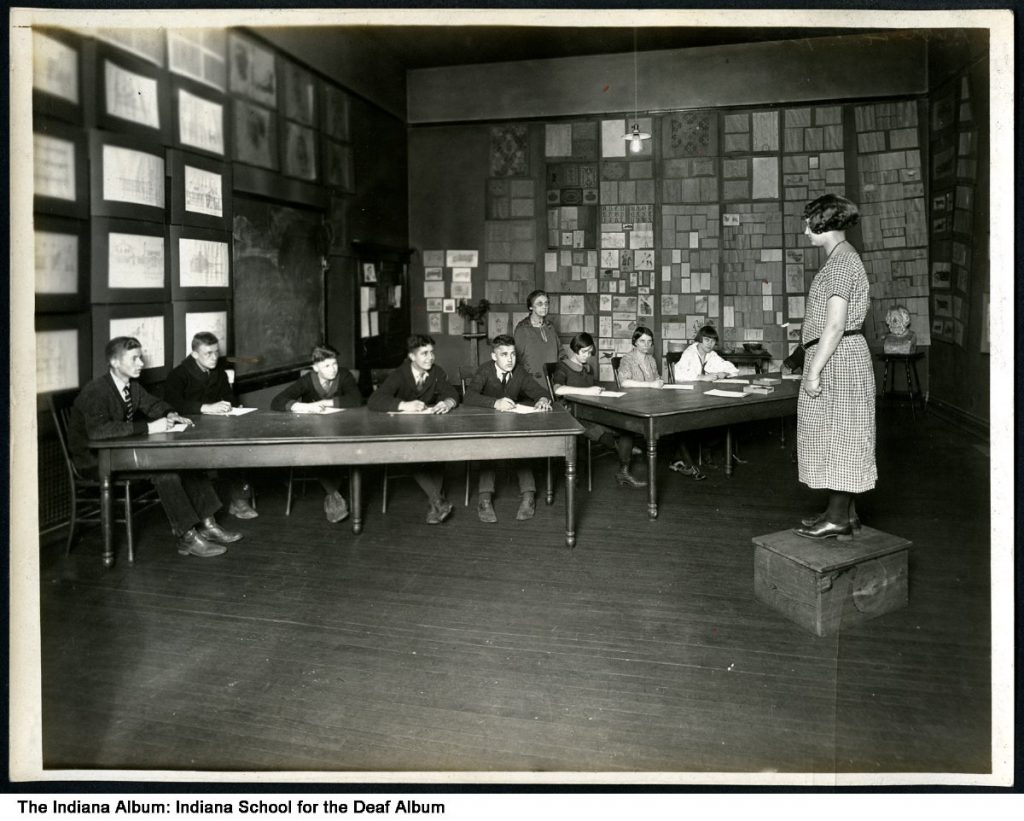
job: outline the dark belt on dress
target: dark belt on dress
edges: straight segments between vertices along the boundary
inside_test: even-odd
[[[862,328],[844,331],[842,335],[843,337],[863,335]],[[806,350],[820,341],[820,336],[802,345]]]

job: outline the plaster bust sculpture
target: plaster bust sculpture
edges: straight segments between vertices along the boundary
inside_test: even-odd
[[[895,306],[887,312],[885,320],[890,332],[883,337],[883,349],[885,353],[898,354],[909,354],[916,351],[916,333],[909,330],[910,320],[910,314],[904,306]]]

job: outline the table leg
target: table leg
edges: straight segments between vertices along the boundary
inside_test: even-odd
[[[883,366],[882,393],[882,398],[884,399],[891,389],[887,385],[889,373],[889,361],[886,359]]]
[[[914,384],[911,377],[911,364],[908,358],[905,362],[905,376],[909,398],[912,415],[912,419],[916,420],[915,395]]]
[[[731,426],[726,426],[726,443],[725,447],[726,451],[726,461],[725,470],[726,476],[731,476],[733,472],[733,446]]]
[[[656,486],[657,464],[657,438],[655,434],[653,420],[649,420],[648,425],[647,440],[648,462],[648,481],[649,495],[648,508],[649,518],[656,519],[658,515],[657,494]]]
[[[921,398],[922,410],[922,414],[926,413],[927,408],[920,382],[917,369],[916,360],[913,360],[911,364],[913,371],[914,378],[918,394]]]
[[[362,519],[361,486],[361,469],[357,466],[350,467],[350,493],[352,521],[352,530],[355,535],[359,535],[362,531],[363,524]]]
[[[576,436],[566,436],[565,461],[566,461],[565,480],[566,528],[566,546],[571,549],[576,545],[575,520],[575,501],[576,465]]]
[[[112,511],[111,474],[109,456],[109,451],[101,448],[98,459],[98,467],[100,483],[100,504],[101,526],[103,541],[102,559],[105,567],[110,568],[114,563],[114,555],[112,541]]]
[[[553,478],[552,458],[550,457],[545,460],[546,466],[546,504],[549,505],[553,504],[554,499]]]

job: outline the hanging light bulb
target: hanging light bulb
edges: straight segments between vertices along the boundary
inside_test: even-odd
[[[634,115],[632,128],[624,135],[624,139],[629,142],[629,148],[632,153],[640,153],[643,149],[643,141],[651,138],[650,134],[640,130],[638,122],[638,93],[637,89],[638,85],[637,52],[637,38],[636,29],[634,28],[633,36],[634,42],[633,63],[634,61]]]

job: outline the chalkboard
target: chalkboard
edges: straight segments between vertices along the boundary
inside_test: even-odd
[[[322,214],[318,211],[298,208],[240,196],[234,198],[233,227],[235,354],[238,377],[249,377],[297,367],[308,363],[312,347],[324,338],[324,277],[322,264]]]

